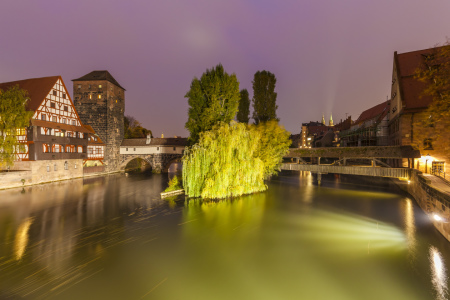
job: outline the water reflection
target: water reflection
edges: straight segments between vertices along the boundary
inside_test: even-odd
[[[401,203],[404,219],[404,224],[407,242],[409,260],[412,264],[416,259],[417,253],[417,249],[416,229],[414,213],[414,207],[411,199],[407,198]]]
[[[446,268],[441,254],[435,247],[431,246],[429,250],[429,258],[431,266],[432,279],[432,283],[434,287],[436,294],[436,300],[446,300],[448,291],[447,281],[448,279],[446,273]]]
[[[16,260],[20,260],[22,257],[25,251],[27,244],[28,244],[29,236],[28,232],[31,225],[33,221],[33,218],[26,218],[20,225],[16,233],[14,245],[14,249],[15,257]]]

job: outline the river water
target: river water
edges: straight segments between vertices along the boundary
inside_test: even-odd
[[[450,263],[450,244],[433,227],[430,221],[413,200],[402,194],[386,179],[367,179],[329,175],[324,175],[320,187],[310,173],[283,172],[280,176],[272,179],[267,192],[221,201],[186,200],[183,196],[161,201],[159,193],[167,186],[167,175],[121,175],[75,180],[11,190],[0,191],[0,299],[235,299],[284,299],[379,300],[448,299],[448,267]]]

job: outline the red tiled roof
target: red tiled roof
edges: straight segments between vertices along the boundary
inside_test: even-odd
[[[18,84],[20,88],[27,91],[31,101],[28,101],[26,110],[31,111],[36,111],[39,106],[45,98],[50,92],[57,80],[60,79],[62,80],[60,76],[53,76],[49,77],[35,78],[10,82],[0,83],[0,89],[6,90]]]
[[[84,125],[83,123],[82,127],[83,126],[90,131],[89,133],[97,138],[97,141],[93,140],[94,139],[89,139],[88,144],[92,144],[105,145],[99,136],[96,134],[94,129],[89,125]]]
[[[404,106],[404,110],[414,110],[427,108],[432,101],[432,97],[423,94],[423,92],[426,87],[426,83],[421,82],[414,78],[416,69],[423,67],[424,60],[424,56],[433,52],[435,48],[421,50],[398,54],[395,52],[394,56],[397,66],[397,71],[399,78],[399,84]],[[446,48],[450,46],[442,46]]]
[[[91,131],[86,128],[82,126],[78,126],[60,123],[48,121],[39,120],[35,119],[31,119],[31,124],[34,126],[44,127],[49,128],[67,130],[71,131],[87,133],[91,133]]]
[[[375,121],[381,120],[389,111],[390,104],[390,100],[388,100],[362,112],[358,119],[354,122],[354,124],[358,124],[362,122],[376,118],[377,120]]]

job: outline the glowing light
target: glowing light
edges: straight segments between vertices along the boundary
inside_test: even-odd
[[[448,290],[447,283],[446,268],[444,262],[440,253],[435,247],[431,246],[429,252],[429,259],[431,264],[432,278],[432,283],[437,293],[437,299],[441,300],[446,299],[447,291]]]
[[[443,221],[443,217],[442,219],[439,215],[436,214],[433,214],[433,218],[437,221],[439,222]]]
[[[408,180],[408,184],[410,184],[410,182],[412,181]]]

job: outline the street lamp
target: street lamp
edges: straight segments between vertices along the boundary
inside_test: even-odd
[[[427,163],[430,158],[430,156],[428,153],[425,158],[426,158],[425,161],[426,161],[425,168],[425,173],[427,173]]]

